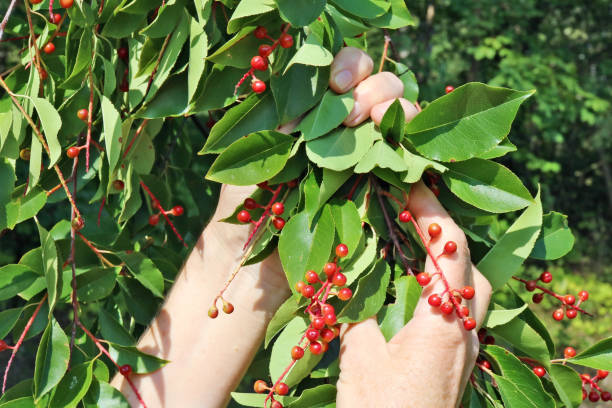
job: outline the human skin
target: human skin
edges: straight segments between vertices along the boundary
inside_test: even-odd
[[[236,308],[231,315],[220,313],[217,319],[209,319],[206,313],[213,300],[241,259],[243,245],[249,234],[249,227],[219,222],[253,191],[253,187],[223,186],[216,212],[187,259],[162,309],[138,343],[139,350],[171,361],[162,369],[146,375],[131,374],[131,378],[149,407],[224,407],[249,366],[263,339],[267,325],[277,309],[291,293],[276,252],[261,263],[243,267],[224,295]],[[428,295],[444,291],[441,282],[435,277],[423,292],[411,321],[387,343],[373,317],[357,324],[342,325],[340,339],[340,376],[338,381],[337,407],[456,407],[477,355],[478,343],[475,331],[467,332],[455,317],[442,316],[427,304]],[[369,56],[356,48],[346,47],[339,52],[331,66],[330,87],[339,94],[353,90],[356,105],[343,124],[354,127],[370,117],[377,125],[394,99],[400,99],[408,122],[418,113],[414,105],[402,98],[404,86],[395,75],[385,72],[371,75],[373,63]],[[475,286],[476,294],[468,304],[476,321],[480,323],[486,312],[491,292],[488,282],[471,263],[465,236],[426,186],[417,182],[409,193],[409,209],[424,231],[434,221],[442,227],[442,235],[430,245],[433,253],[438,254],[447,240],[454,240],[458,246],[456,254],[440,258],[439,263],[452,287]],[[111,383],[126,395],[132,406],[139,406],[138,400],[122,375],[117,375]],[[433,264],[428,257],[425,270],[434,274]],[[290,132],[292,124],[280,128]]]

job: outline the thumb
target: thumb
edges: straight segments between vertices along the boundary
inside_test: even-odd
[[[380,330],[375,316],[358,323],[350,324],[342,324],[340,332],[340,367],[341,371],[349,370],[350,371],[363,369],[361,368],[373,365],[379,358],[379,354],[386,351],[386,341]]]

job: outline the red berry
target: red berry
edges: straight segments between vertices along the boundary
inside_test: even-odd
[[[159,214],[154,214],[149,217],[149,221],[148,221],[151,226],[154,226],[158,224],[159,220]]]
[[[267,34],[267,30],[266,28],[262,26],[258,26],[255,30],[254,33],[255,37],[259,39],[263,39],[265,38]]]
[[[5,350],[8,349],[8,345],[7,344],[4,340],[0,340],[0,352]]]
[[[281,217],[274,217],[273,222],[274,227],[278,230],[282,230],[284,228],[285,224],[285,220]]]
[[[417,282],[423,287],[430,283],[431,279],[431,277],[428,273],[424,272],[422,272],[418,274],[417,273],[416,278]]]
[[[460,314],[465,317],[468,317],[470,313],[469,308],[466,306],[461,306],[460,309]]]
[[[444,247],[444,253],[448,254],[452,254],[456,252],[457,248],[457,244],[453,241],[447,241]]]
[[[328,343],[332,341],[335,337],[336,335],[333,330],[327,329],[329,328],[323,328],[325,329],[321,330],[321,337],[324,342]]]
[[[77,113],[77,117],[80,119],[84,121],[88,119],[88,117],[89,113],[87,109],[80,109]]]
[[[263,81],[259,80],[254,80],[256,81],[253,81],[251,86],[253,91],[258,94],[259,94],[265,91],[266,89],[266,85]]]
[[[479,342],[483,342],[487,332],[486,329],[482,328],[478,330],[478,334],[477,332]]]
[[[318,330],[320,330],[324,328],[325,326],[325,320],[321,317],[317,317],[312,320],[312,327]]]
[[[476,323],[475,319],[471,318],[472,317],[467,317],[463,322],[464,328],[469,331],[474,329],[476,327]]]
[[[38,4],[42,3],[43,0],[30,0],[30,3],[34,4]]]
[[[319,331],[313,328],[306,330],[306,332],[305,334],[307,339],[312,342],[317,340],[319,336]]]
[[[491,369],[491,365],[489,361],[485,360],[482,361],[482,366],[488,369]]]
[[[66,153],[68,157],[73,159],[77,157],[79,155],[80,151],[81,150],[77,147],[73,147],[75,146],[68,148]]]
[[[542,367],[540,366],[535,366],[534,368],[533,366],[533,371],[537,376],[541,378],[542,377],[546,374],[546,370]]]
[[[335,310],[333,306],[329,304],[324,304],[322,307],[322,313],[325,314],[330,313],[334,314],[335,312]]]
[[[292,36],[288,34],[285,33],[280,36],[279,41],[280,46],[284,48],[289,48],[293,46],[294,41]]]
[[[44,46],[43,51],[47,54],[52,54],[55,50],[55,46],[53,43],[49,42]]]
[[[258,55],[251,58],[251,66],[253,69],[263,71],[267,69],[268,65],[267,60],[262,57]]]
[[[537,293],[532,296],[532,298],[533,302],[537,304],[541,302],[543,300],[544,296],[544,294],[542,293]]]
[[[287,385],[287,384],[281,382],[276,385],[275,390],[276,394],[281,395],[287,395],[289,390],[289,388]]]
[[[213,305],[213,306],[210,307],[208,311],[208,316],[213,319],[217,317],[219,312],[217,307]]]
[[[272,212],[276,215],[280,215],[283,214],[284,210],[284,204],[281,202],[277,202],[273,204],[271,208]]]
[[[57,25],[61,21],[62,17],[61,14],[57,13],[56,12],[53,16],[53,23]]]
[[[306,285],[307,284],[302,281],[298,281],[295,285],[295,288],[297,292],[301,293],[302,290]]]
[[[584,302],[584,301],[588,300],[589,296],[589,294],[588,292],[583,290],[584,291],[580,291],[578,295],[579,299]]]
[[[324,316],[324,320],[327,325],[331,326],[335,324],[336,324],[337,319],[335,313],[326,313]]]
[[[257,393],[262,393],[266,392],[268,388],[266,382],[262,380],[257,380],[254,384],[254,391]]]
[[[610,392],[606,391],[605,391],[601,393],[601,399],[604,401],[608,401],[612,399],[612,394]]]
[[[461,294],[463,298],[468,300],[473,298],[475,294],[475,290],[473,287],[469,286],[465,286],[461,291]]]
[[[489,335],[485,337],[483,343],[489,345],[494,345],[495,343],[495,338],[492,336]]]
[[[428,302],[431,306],[435,307],[439,307],[442,303],[442,298],[437,294],[433,294],[428,297]]]
[[[129,84],[126,78],[124,78],[121,83],[119,87],[119,90],[122,92],[129,92]]]
[[[569,305],[573,305],[574,304],[576,299],[574,295],[569,294],[564,297],[564,302]]]
[[[552,318],[558,321],[560,321],[563,319],[564,315],[563,309],[558,309],[554,311],[552,316],[554,317]]]
[[[43,68],[40,73],[40,77],[43,81],[47,79],[48,77],[48,73]]]
[[[406,223],[410,222],[412,217],[410,212],[405,210],[406,211],[402,211],[399,215],[399,218],[400,222]]]
[[[312,298],[313,294],[314,296],[315,291],[314,287],[310,285],[305,285],[301,292],[304,297],[308,298]]]
[[[283,408],[283,405],[278,401],[274,400],[271,405],[270,408]]]
[[[600,369],[600,370],[597,371],[597,377],[601,378],[599,379],[603,379],[605,378],[609,375],[609,371]]]
[[[273,50],[271,46],[266,44],[263,44],[259,46],[258,51],[259,55],[264,58],[268,57],[272,52]]]
[[[328,278],[333,276],[336,271],[336,265],[337,264],[329,262],[331,263],[326,263],[323,268],[324,272]]]
[[[585,389],[583,387],[582,392],[582,400],[585,400],[587,397],[587,393]]]
[[[455,89],[454,86],[450,85],[447,85],[445,88],[445,93],[447,94],[451,92]]]
[[[119,180],[114,180],[112,184],[114,189],[119,191],[123,190],[125,186],[123,181]]]
[[[306,281],[310,283],[314,283],[320,280],[317,273],[311,270],[310,270],[306,272],[305,277]]]
[[[441,304],[440,309],[443,314],[450,315],[453,311],[454,307],[452,303],[447,301]]]
[[[119,371],[123,376],[129,376],[132,372],[132,368],[129,364],[125,364],[125,365],[120,366]]]
[[[251,216],[249,212],[245,210],[241,210],[237,215],[237,219],[238,221],[243,223],[247,223],[251,220]]]
[[[184,211],[184,209],[182,206],[178,205],[176,206],[174,206],[171,211],[172,211],[172,215],[176,216],[180,216],[183,215]]]
[[[290,188],[294,188],[298,185],[298,181],[299,180],[296,179],[292,180],[288,182],[287,181],[287,186]]]
[[[600,397],[597,391],[595,390],[591,390],[591,391],[588,396],[588,397],[591,402],[595,402],[599,401]]]
[[[60,0],[60,4],[62,8],[69,8],[73,6],[74,0]]]
[[[345,301],[349,300],[352,296],[352,290],[349,288],[342,288],[338,293],[338,298],[343,301]]]
[[[533,291],[536,289],[537,283],[535,280],[530,280],[525,283],[526,290],[529,291]]]
[[[564,350],[564,356],[566,359],[574,357],[576,354],[576,350],[572,347],[566,347]]]
[[[340,243],[342,244],[338,244],[335,250],[336,255],[341,258],[345,257],[347,256],[349,251],[347,245]]]
[[[129,55],[128,49],[125,47],[121,47],[117,50],[118,56],[119,58],[123,60],[127,60]]]
[[[302,358],[304,354],[304,350],[302,347],[298,346],[294,346],[291,351],[291,355],[292,359],[297,360],[301,359]]]
[[[311,343],[310,344],[309,349],[311,353],[317,355],[321,353],[322,351],[322,347],[320,343],[316,341]]]
[[[545,283],[549,283],[552,281],[553,277],[552,273],[546,271],[541,274],[539,279],[543,282]]]
[[[228,302],[224,302],[223,305],[223,309],[224,313],[229,314],[231,314],[234,310],[234,305]]]
[[[257,208],[257,203],[254,199],[250,198],[246,198],[243,205],[244,205],[245,208],[249,210],[253,210],[253,209]]]
[[[345,275],[339,272],[337,272],[333,277],[332,281],[333,285],[340,286],[344,286],[346,283],[347,279]]]
[[[573,318],[577,317],[577,311],[574,309],[568,309],[566,312],[566,316],[570,319],[575,319]]]
[[[440,235],[442,230],[441,231],[441,227],[437,223],[433,223],[429,225],[428,230],[429,235],[432,239]]]

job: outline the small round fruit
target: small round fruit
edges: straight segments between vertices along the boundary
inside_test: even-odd
[[[74,0],[60,0],[60,5],[61,7],[66,9],[72,7],[74,3]]]
[[[265,58],[269,56],[272,52],[273,50],[271,46],[266,44],[261,44],[258,49],[258,53],[261,57]]]
[[[180,216],[184,214],[184,209],[182,206],[178,205],[176,206],[174,206],[171,211],[172,211],[172,215],[176,216]]]
[[[25,161],[29,161],[30,160],[31,152],[30,148],[25,148],[20,150],[20,154],[19,155],[21,159]]]
[[[312,354],[316,355],[321,354],[322,350],[322,347],[320,343],[316,341],[311,343],[310,344],[309,349]]]
[[[305,335],[308,340],[312,342],[312,341],[316,341],[319,337],[319,331],[313,328],[309,328],[308,330],[307,328]]]
[[[128,376],[132,373],[132,368],[129,364],[125,364],[125,365],[120,366],[119,370],[120,374],[127,377]]]
[[[88,118],[89,113],[87,109],[80,109],[77,113],[77,117],[85,122]]]
[[[333,285],[338,286],[344,286],[346,283],[347,279],[345,275],[340,272],[335,273],[332,280]]]
[[[473,287],[469,286],[462,287],[461,294],[463,298],[469,300],[473,298],[475,294],[475,290]]]
[[[335,251],[336,255],[340,258],[346,257],[348,254],[349,251],[348,246],[342,243],[337,245]]]
[[[263,81],[259,80],[254,80],[256,81],[253,81],[251,86],[253,91],[258,94],[263,93],[266,89],[266,85]]]
[[[566,359],[574,357],[576,355],[576,351],[573,347],[569,347],[569,346],[564,349],[564,356]]]
[[[601,393],[601,397],[602,401],[608,401],[612,399],[612,394],[610,392],[606,391],[605,391]]]
[[[314,296],[315,291],[314,287],[310,285],[305,285],[301,292],[304,297],[308,298],[312,298],[313,294]]]
[[[271,405],[270,408],[283,408],[283,405],[278,401],[274,400]]]
[[[427,285],[431,282],[431,276],[426,272],[422,272],[418,274],[417,273],[416,278],[417,282],[423,287]]]
[[[442,303],[442,298],[437,294],[433,294],[428,297],[428,303],[433,307],[439,307]]]
[[[266,28],[262,26],[258,26],[254,31],[254,36],[259,39],[263,39],[265,38],[267,34],[267,30]]]
[[[276,394],[283,396],[288,394],[289,388],[287,384],[281,382],[276,385],[275,390]]]
[[[534,291],[536,289],[537,283],[535,280],[530,280],[525,283],[526,290],[532,292],[530,291]]]
[[[335,314],[335,310],[333,306],[329,304],[324,304],[321,309],[321,310],[324,315],[328,313],[330,313]]]
[[[61,14],[57,13],[56,12],[53,16],[53,23],[57,25],[61,21],[62,17]]]
[[[457,244],[453,241],[447,241],[444,247],[444,253],[448,255],[455,253],[457,249]]]
[[[345,301],[349,300],[352,296],[352,290],[349,288],[342,288],[338,293],[338,298],[343,301]]]
[[[281,230],[284,228],[285,224],[285,220],[281,217],[275,217],[273,220],[273,224],[274,226],[277,230]]]
[[[217,317],[219,313],[219,311],[217,307],[213,305],[213,306],[210,307],[208,311],[208,316],[213,319]]]
[[[281,202],[277,202],[272,205],[271,210],[275,215],[279,215],[283,214],[284,210],[284,204]]]
[[[253,210],[253,209],[257,208],[257,203],[254,199],[250,198],[246,198],[244,202],[244,207],[249,210]]]
[[[428,230],[429,235],[432,239],[440,235],[442,231],[440,225],[436,223],[433,223],[429,225]]]
[[[591,402],[595,402],[599,401],[600,397],[598,392],[595,390],[591,390],[591,391],[588,396],[588,397]]]
[[[532,301],[537,304],[542,302],[543,298],[544,298],[544,294],[542,293],[537,293],[532,296]]]
[[[321,317],[315,317],[312,321],[311,326],[312,324],[312,327],[318,330],[320,330],[324,328],[325,326],[325,320]]]
[[[335,273],[337,268],[335,263],[332,263],[330,262],[325,264],[323,270],[325,271],[324,272],[328,278],[332,277]]]
[[[46,80],[48,78],[48,74],[46,70],[42,69],[40,72],[40,77],[42,81]]]
[[[294,286],[297,292],[300,293],[301,293],[302,289],[306,286],[306,283],[302,281],[297,281],[299,282],[296,282],[295,286]]]
[[[231,314],[234,310],[234,307],[232,303],[226,302],[223,305],[223,312],[227,314]]]
[[[55,50],[55,46],[52,42],[48,42],[43,48],[43,51],[47,54],[52,54]]]
[[[262,380],[257,380],[254,384],[254,391],[257,393],[264,393],[268,388],[266,382]]]
[[[68,157],[73,159],[77,157],[79,154],[80,153],[80,149],[77,147],[74,146],[67,149],[66,154]]]
[[[251,216],[249,212],[245,210],[241,210],[237,215],[237,220],[242,223],[248,223],[250,220],[251,222]]]
[[[489,361],[485,360],[483,360],[482,363],[481,363],[483,367],[487,369],[491,369],[491,365]]]
[[[553,274],[548,271],[546,271],[541,274],[539,279],[544,283],[550,283],[553,279]]]
[[[606,378],[609,374],[609,371],[600,369],[600,370],[597,371],[597,377],[601,379],[602,379]]]
[[[455,89],[454,86],[450,85],[447,85],[445,88],[445,93],[447,94],[451,92]]]
[[[584,301],[588,300],[589,296],[589,294],[588,292],[583,290],[584,291],[580,291],[578,295],[579,299],[584,302]]]
[[[577,315],[578,312],[574,309],[568,309],[566,312],[566,317],[567,315],[568,319],[573,319],[578,316]]]
[[[119,86],[119,90],[122,92],[129,92],[129,83],[125,77],[120,84]]]
[[[408,211],[402,211],[401,213],[400,211],[399,218],[400,222],[407,223],[411,221],[412,217],[410,212]]]
[[[461,316],[466,317],[468,317],[470,313],[470,311],[468,307],[463,305],[463,306],[460,307],[460,312]]]
[[[284,48],[289,48],[293,46],[294,42],[293,38],[291,35],[284,33],[286,34],[282,34],[279,39],[280,46]]]
[[[447,301],[447,302],[442,303],[441,307],[440,305],[440,310],[443,314],[450,315],[453,311],[454,307],[452,303]]]
[[[301,359],[304,355],[304,350],[302,347],[298,346],[294,346],[291,351],[291,355],[292,359],[297,360]]]
[[[125,186],[123,181],[121,180],[114,180],[112,184],[114,189],[119,191],[123,190]]]
[[[563,319],[564,315],[563,309],[558,309],[553,312],[552,316],[554,320],[560,321]]]
[[[155,226],[158,224],[159,220],[159,214],[154,214],[150,216],[148,222],[151,226]]]
[[[0,340],[0,352],[5,350],[8,349],[9,346],[7,344],[4,340]]]
[[[337,319],[335,313],[326,313],[324,316],[324,320],[327,325],[331,326],[335,324],[336,324]]]
[[[573,305],[575,303],[576,299],[574,295],[569,294],[564,297],[564,302],[569,305]]]
[[[320,334],[323,341],[327,343],[331,342],[335,337],[336,335],[333,330],[327,329],[329,328],[325,328],[321,330]]]
[[[484,339],[484,344],[490,345],[494,345],[495,343],[495,338],[493,336],[489,335],[487,335]]]
[[[258,55],[257,56],[253,56],[251,60],[251,66],[253,69],[263,71],[267,69],[268,65],[267,60],[262,57]]]
[[[472,317],[467,317],[463,322],[464,328],[469,331],[474,329],[476,327],[476,323],[475,319],[471,318]]]
[[[308,283],[315,283],[319,281],[319,279],[318,275],[315,271],[311,270],[308,270],[305,274],[305,278]]]
[[[535,366],[534,368],[533,366],[533,371],[536,375],[537,376],[541,378],[542,377],[546,374],[546,371],[544,367],[540,366]]]
[[[117,51],[118,57],[123,60],[127,60],[129,55],[128,49],[125,47],[120,47]]]

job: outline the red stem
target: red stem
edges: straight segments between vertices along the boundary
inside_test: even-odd
[[[346,197],[347,200],[352,200],[352,198],[357,188],[363,177],[363,174],[360,174],[356,180],[354,184],[349,192]]]
[[[136,140],[148,122],[148,119],[144,119],[143,121],[137,129],[134,135],[134,136],[128,145],[123,155],[123,158],[125,158],[129,152],[133,145]]]
[[[263,222],[268,215],[272,206],[276,200],[282,188],[283,184],[279,184],[275,191],[274,189],[272,198],[266,206],[264,212],[257,222],[255,222],[254,227],[246,242],[243,247],[243,251],[248,246],[254,236],[257,232],[261,226]]]
[[[146,184],[142,181],[140,181],[140,184],[143,188],[149,195],[152,201],[154,202],[154,206],[159,209],[174,233],[187,249],[189,247],[184,241],[182,237],[179,233],[170,219],[159,201],[153,194]]]
[[[88,108],[87,129],[87,137],[85,146],[86,154],[86,172],[90,171],[89,170],[90,149],[92,128],[93,112],[94,90],[92,64],[89,64],[88,75],[90,87],[90,95]],[[92,60],[94,59],[94,55],[92,55]]]

